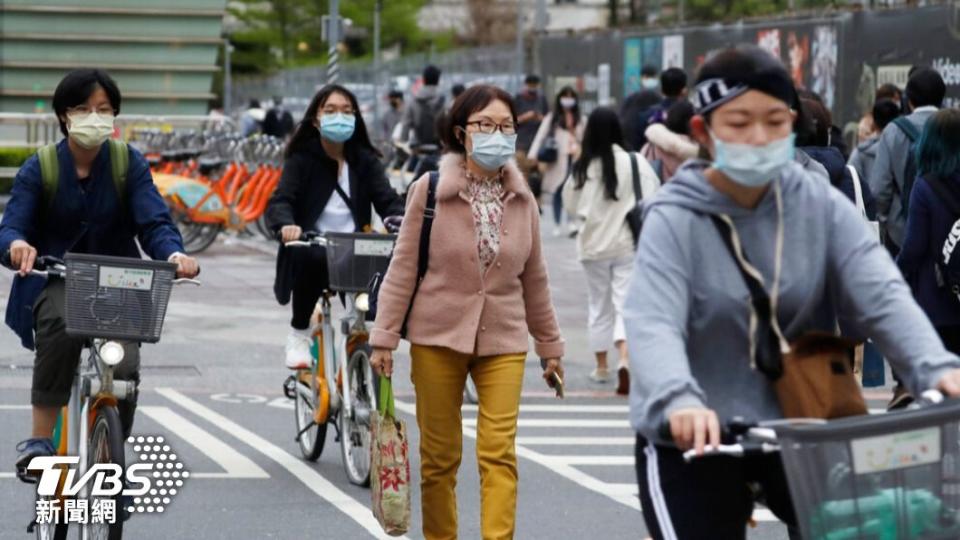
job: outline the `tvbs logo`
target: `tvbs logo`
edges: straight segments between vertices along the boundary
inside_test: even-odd
[[[57,489],[65,468],[66,474],[61,495],[68,497],[78,495],[85,486],[90,486],[89,496],[94,498],[109,497],[120,495],[135,497],[147,494],[151,488],[150,474],[154,469],[154,463],[138,463],[127,468],[126,475],[120,465],[112,463],[101,463],[92,465],[84,475],[75,481],[79,456],[43,456],[32,459],[28,467],[30,471],[40,471],[40,477],[37,492],[39,496],[50,497],[57,495]],[[125,488],[124,478],[129,487]]]

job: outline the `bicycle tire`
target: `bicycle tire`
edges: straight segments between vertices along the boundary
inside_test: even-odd
[[[88,452],[88,467],[98,463],[113,463],[119,465],[125,472],[125,452],[123,430],[118,411],[114,406],[103,406],[98,408],[91,428]],[[88,525],[88,538],[92,540],[121,540],[123,535],[123,523],[122,493],[111,497],[115,501],[116,515],[116,522],[99,527],[92,525]],[[92,498],[88,507],[93,508]]]
[[[189,240],[184,239],[184,248],[187,254],[194,254],[202,252],[209,248],[219,235],[223,227],[219,224],[195,224],[196,230]]]
[[[37,523],[33,525],[34,529],[33,528],[37,540],[67,540],[69,531],[68,524],[64,523],[49,523],[41,524]],[[47,499],[56,499],[56,497],[42,497],[38,496],[36,500]]]
[[[294,412],[297,433],[301,432],[313,419],[315,408],[320,399],[317,384],[310,385],[297,381]],[[302,433],[297,441],[304,459],[316,462],[322,454],[326,440],[327,424],[316,424]]]
[[[368,344],[363,344],[354,350],[345,366],[344,375],[344,383],[350,388],[352,418],[345,414],[342,404],[339,412],[341,452],[348,479],[352,484],[368,488],[370,481],[371,457],[371,446],[372,440],[369,421],[370,415],[377,406],[376,402],[377,396],[376,382],[369,361],[372,350]]]
[[[255,222],[257,231],[266,239],[269,240],[276,240],[276,234],[268,227],[265,215],[261,215]]]

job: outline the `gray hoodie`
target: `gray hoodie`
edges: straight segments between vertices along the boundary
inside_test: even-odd
[[[630,399],[632,426],[646,438],[665,443],[656,433],[666,415],[679,408],[704,406],[716,410],[722,421],[737,415],[760,421],[782,417],[771,383],[761,373],[752,369],[749,354],[749,294],[745,281],[708,214],[721,213],[731,216],[742,242],[744,252],[765,278],[767,289],[774,273],[777,214],[775,189],[770,189],[755,210],[744,209],[709,185],[703,174],[708,162],[691,160],[646,205],[643,231],[624,312],[633,378]],[[862,334],[871,336],[914,393],[932,387],[948,369],[960,367],[960,359],[947,352],[886,251],[882,248],[851,202],[839,191],[805,172],[799,164],[791,163],[784,169],[780,182],[784,211],[784,247],[779,299],[779,320],[788,341],[814,330],[833,332],[840,316]]]

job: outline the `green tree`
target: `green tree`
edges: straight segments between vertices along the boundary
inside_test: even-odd
[[[261,72],[284,67],[321,63],[326,60],[328,46],[322,39],[321,20],[329,11],[329,0],[233,0],[228,9],[244,28],[230,36],[237,49],[233,62],[236,72]],[[381,15],[381,41],[383,48],[399,44],[405,51],[422,49],[429,41],[419,27],[416,17],[425,0],[383,0]],[[352,20],[352,29],[342,39],[347,48],[347,57],[364,57],[372,54],[374,9],[377,0],[340,0],[340,16]]]

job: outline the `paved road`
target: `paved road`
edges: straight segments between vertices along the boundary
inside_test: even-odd
[[[203,288],[178,288],[170,305],[162,343],[143,348],[143,382],[135,435],[162,436],[192,475],[162,514],[138,514],[127,524],[128,537],[145,539],[362,538],[380,535],[369,509],[369,491],[348,484],[332,429],[323,454],[317,464],[303,462],[294,439],[292,403],[284,398],[280,386],[286,375],[281,354],[289,317],[288,308],[277,306],[272,296],[273,248],[260,242],[218,242],[203,258]],[[555,300],[569,349],[566,368],[569,399],[559,402],[543,386],[537,360],[529,359],[519,430],[520,482],[516,538],[528,539],[581,538],[644,538],[645,532],[636,495],[632,437],[627,421],[626,400],[613,395],[611,386],[594,385],[587,378],[592,361],[586,345],[586,310],[582,275],[570,239],[545,238]],[[0,538],[23,538],[33,511],[32,490],[11,477],[15,443],[28,434],[32,355],[20,348],[13,333],[0,330],[0,465],[0,522]],[[474,441],[475,407],[464,407],[464,457],[458,486],[461,537],[479,537],[478,477]],[[409,365],[401,353],[395,377],[399,411],[410,427],[412,449],[417,443]],[[763,520],[749,535],[751,539],[785,539],[783,526]],[[415,491],[411,538],[420,538],[419,500]],[[0,275],[0,305],[5,305],[10,275]],[[418,461],[414,451],[414,483],[419,482]],[[129,448],[128,461],[137,459]]]

